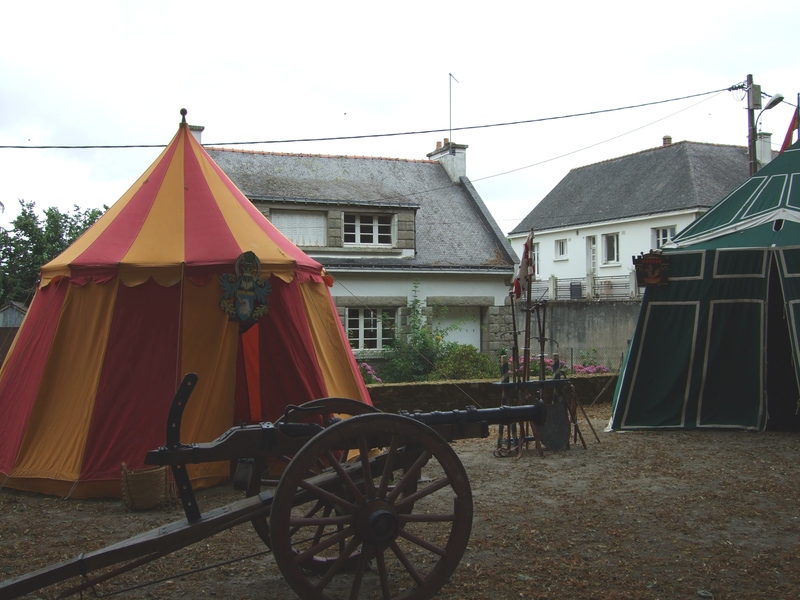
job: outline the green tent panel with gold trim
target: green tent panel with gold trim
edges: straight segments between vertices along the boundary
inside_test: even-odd
[[[718,428],[800,430],[800,172],[800,141],[789,148],[675,237],[662,254],[669,262],[668,285],[647,287],[636,327],[614,394],[610,430]]]

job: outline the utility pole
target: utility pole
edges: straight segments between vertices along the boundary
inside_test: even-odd
[[[756,152],[756,141],[757,137],[755,111],[761,109],[761,91],[760,86],[753,83],[753,78],[752,74],[748,74],[746,79],[748,99],[748,143],[749,165],[749,173],[751,177],[758,171]]]

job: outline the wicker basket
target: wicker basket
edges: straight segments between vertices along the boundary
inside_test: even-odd
[[[125,506],[130,510],[136,511],[149,510],[175,498],[176,494],[167,467],[154,467],[137,470],[129,470],[124,462],[121,467],[122,496]]]

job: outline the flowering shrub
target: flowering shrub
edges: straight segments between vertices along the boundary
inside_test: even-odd
[[[604,365],[594,364],[587,365],[583,364],[576,364],[570,365],[562,362],[560,366],[564,376],[579,374],[611,373],[610,369]],[[530,379],[535,379],[539,377],[540,367],[540,361],[538,356],[531,356],[529,360],[530,364]],[[554,361],[550,358],[544,358],[545,378],[552,378]],[[522,377],[524,372],[524,359],[522,356],[518,362],[517,369],[516,369],[518,377]]]
[[[381,378],[378,377],[377,374],[372,366],[365,362],[361,362],[359,366],[360,366],[360,372],[363,379],[366,384],[375,383],[383,383]]]
[[[592,365],[586,366],[578,364],[572,365],[572,372],[575,374],[589,374],[606,373],[610,373],[611,371],[609,368],[603,365]]]

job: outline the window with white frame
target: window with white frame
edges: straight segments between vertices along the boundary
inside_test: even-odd
[[[276,228],[295,244],[299,246],[319,246],[323,247],[327,245],[327,214],[309,211],[300,211],[278,210],[272,209],[270,213],[270,220]]]
[[[351,348],[360,350],[367,349],[385,349],[394,337],[395,309],[390,309],[346,308],[346,329]]]
[[[555,241],[555,260],[563,260],[568,258],[568,248],[567,239],[559,239]]]
[[[676,226],[669,226],[671,227],[657,228],[652,229],[652,248],[656,249],[660,249],[674,237],[676,232]]]
[[[540,254],[539,247],[539,243],[533,243],[531,250],[531,259],[533,264],[534,270],[534,280],[540,279],[540,275],[539,258]]]
[[[606,264],[619,263],[619,233],[615,233],[611,234],[603,234],[603,263]]]
[[[394,216],[390,214],[369,214],[345,213],[343,216],[344,244],[391,246],[393,241],[393,228]]]

